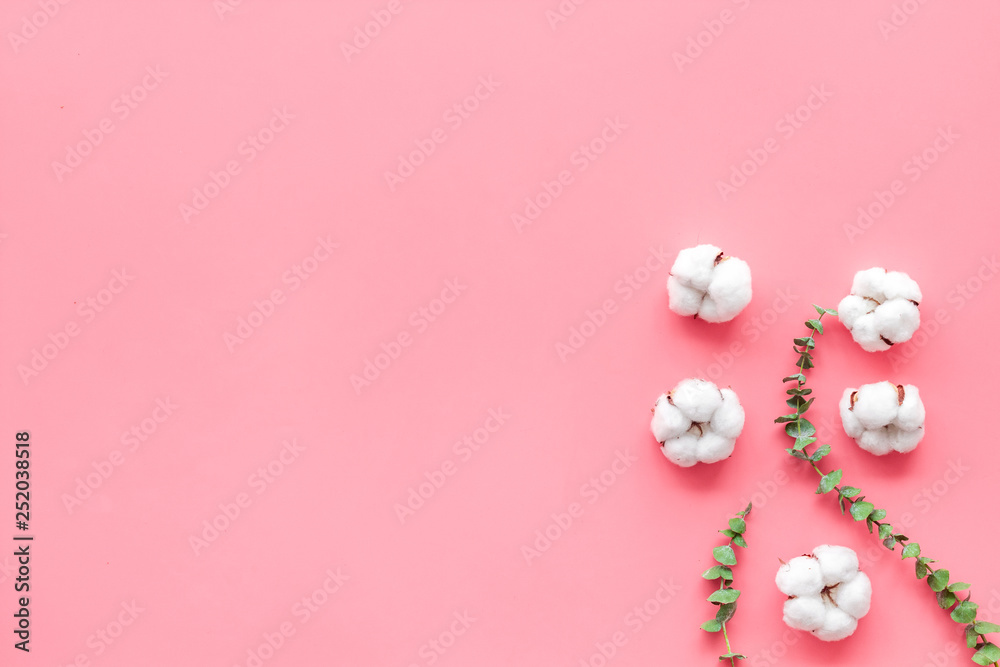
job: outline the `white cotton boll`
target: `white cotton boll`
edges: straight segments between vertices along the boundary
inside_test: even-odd
[[[875,313],[873,312],[860,316],[856,321],[854,327],[851,331],[854,339],[865,351],[872,352],[888,350],[890,347],[881,337],[875,319]]]
[[[832,601],[842,610],[857,619],[864,617],[870,610],[872,591],[872,586],[869,578],[864,572],[858,572],[853,578],[838,585],[830,591]]]
[[[721,309],[719,304],[710,296],[706,294],[702,301],[697,316],[707,322],[718,323],[728,321],[731,317],[727,318],[725,311]]]
[[[691,248],[687,248],[680,251],[670,272],[672,276],[676,276],[680,281],[702,292],[706,291],[711,281],[715,266],[715,260],[722,252],[720,248],[710,244],[703,244]]]
[[[882,456],[894,451],[902,453],[912,451],[923,438],[925,411],[918,389],[912,385],[897,385],[885,381],[866,385],[856,389],[848,388],[842,397],[840,407],[842,421],[846,433],[856,441],[861,448],[875,455]],[[850,398],[854,394],[853,408]]]
[[[875,325],[880,335],[895,344],[908,341],[919,327],[920,320],[919,309],[912,302],[901,299],[896,299],[885,302],[875,310]]]
[[[722,398],[722,402],[713,415],[710,424],[712,430],[724,437],[734,439],[741,434],[745,421],[745,412],[736,393],[731,389],[723,387],[720,391]]]
[[[891,271],[886,274],[883,283],[883,289],[886,300],[899,299],[918,302],[922,302],[922,294],[917,283],[904,272],[895,271]]]
[[[913,385],[903,385],[904,399],[900,405],[897,413],[896,422],[902,429],[913,430],[923,425],[925,418],[925,409],[919,394],[918,388]]]
[[[858,389],[853,412],[862,425],[867,429],[875,429],[891,423],[896,417],[899,408],[898,391],[896,386],[887,381],[865,385]]]
[[[887,272],[883,267],[874,267],[870,269],[859,271],[855,274],[851,291],[854,294],[871,297],[880,302],[885,301],[885,287]]]
[[[661,443],[665,441],[679,436],[687,431],[691,426],[691,421],[675,406],[669,402],[668,397],[664,393],[656,400],[651,426],[652,431],[657,441]]]
[[[822,626],[813,632],[814,636],[823,641],[838,641],[846,638],[852,635],[856,629],[858,623],[857,619],[846,612],[830,604],[827,609],[826,615]]]
[[[856,441],[861,448],[876,456],[882,456],[894,451],[894,442],[887,430],[883,427],[875,430],[864,431],[861,437]]]
[[[670,276],[667,281],[670,309],[683,316],[693,316],[697,314],[702,305],[704,293],[692,287],[685,285],[674,276]]]
[[[820,596],[810,596],[794,597],[785,601],[783,608],[783,620],[790,627],[797,630],[810,631],[817,630],[822,626],[826,616],[826,607]]]
[[[705,244],[680,251],[671,269],[667,284],[670,308],[682,316],[694,316],[713,323],[720,323],[730,321],[743,310],[752,298],[751,276],[750,269],[746,262],[738,258],[726,256],[715,245]]]
[[[858,318],[874,310],[876,303],[863,297],[852,294],[844,297],[838,306],[837,310],[840,321],[849,329],[853,328]]]
[[[813,555],[818,561],[823,577],[824,585],[828,587],[851,580],[859,572],[859,560],[857,555],[851,548],[835,545],[820,545],[813,550]]]
[[[665,456],[671,461],[682,467],[689,467],[699,462],[710,464],[728,458],[734,451],[736,438],[740,435],[744,424],[745,415],[736,392],[728,388],[721,390],[712,382],[701,379],[690,378],[680,381],[675,388],[658,398],[654,407],[651,429]]]
[[[780,591],[786,595],[796,597],[818,595],[824,587],[822,572],[816,559],[806,556],[798,556],[780,566],[776,575],[775,582]]]
[[[851,332],[854,339],[867,351],[871,352],[888,350],[891,345],[909,341],[919,326],[920,320],[918,305],[922,295],[918,285],[907,274],[894,271],[888,272],[880,266],[855,273],[850,295],[841,301],[839,313],[840,320]]]
[[[681,381],[671,393],[673,404],[679,408],[688,418],[695,422],[707,422],[722,403],[722,394],[714,383],[706,380],[692,378]]]
[[[735,445],[735,440],[723,436],[712,431],[707,431],[698,441],[696,452],[696,457],[700,463],[714,463],[726,459],[733,453]]]
[[[872,588],[868,576],[859,570],[859,559],[852,549],[836,545],[821,545],[813,549],[813,555],[794,558],[779,568],[776,580],[778,588],[791,598],[784,603],[783,620],[790,628],[810,631],[819,639],[825,641],[837,641],[852,635],[857,626],[858,619],[867,614],[870,608]]]
[[[719,263],[716,267],[707,290],[708,296],[699,315],[708,322],[724,322],[732,320],[737,315],[748,305],[752,297],[751,275],[749,267],[745,261],[737,258],[729,258]],[[713,313],[706,313],[705,308],[710,299],[715,309]]]
[[[698,438],[690,433],[686,433],[676,438],[664,442],[662,446],[662,451],[666,458],[675,464],[681,467],[690,467],[694,465],[698,462],[696,455],[697,449]]]
[[[854,438],[858,438],[865,431],[864,427],[851,410],[851,397],[855,390],[848,387],[843,394],[839,406],[843,427],[848,436]]]
[[[896,452],[903,453],[907,453],[915,449],[924,436],[924,430],[922,427],[914,430],[909,430],[897,429],[893,448]]]

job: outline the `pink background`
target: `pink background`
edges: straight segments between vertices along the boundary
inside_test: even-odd
[[[241,2],[145,2],[4,2],[0,271],[4,322],[3,432],[32,434],[32,652],[12,650],[13,557],[0,555],[1,664],[183,665],[315,665],[601,665],[600,646],[624,638],[608,665],[713,665],[724,647],[696,626],[713,614],[701,578],[728,517],[756,498],[736,581],[745,594],[730,634],[751,665],[971,665],[951,622],[911,571],[862,530],[840,516],[832,499],[813,496],[816,476],[784,455],[785,438],[770,421],[784,410],[781,379],[795,362],[789,347],[815,302],[835,308],[856,270],[879,264],[911,273],[924,289],[922,335],[888,354],[864,354],[838,324],[820,341],[816,413],[839,467],[898,523],[910,512],[910,536],[972,588],[986,619],[1000,620],[994,511],[999,457],[992,428],[999,361],[990,349],[1000,301],[996,185],[1000,9],[995,2],[682,3],[587,2],[558,22],[559,2]],[[778,562],[828,541],[858,549],[875,586],[873,608],[853,638],[831,646],[785,630],[773,578]],[[662,458],[647,428],[656,395],[700,372],[740,393],[749,419],[730,461],[682,471]],[[715,327],[669,313],[661,255],[709,241],[750,262],[755,299],[734,322]],[[928,407],[928,435],[914,454],[874,459],[842,435],[834,404],[844,387],[885,379],[918,384]],[[521,551],[574,502],[583,512],[530,564]],[[2,465],[3,545],[14,534],[11,446]],[[443,484],[402,522],[396,507],[434,478]],[[384,174],[427,142],[413,173],[391,188]],[[558,195],[528,224],[514,224],[546,185]],[[601,322],[577,351],[559,354],[589,315]],[[190,540],[214,520],[225,529],[195,552]],[[53,357],[36,376],[19,373],[43,347]],[[385,366],[368,386],[351,385],[370,360]],[[226,344],[243,317],[259,324],[243,342]],[[878,209],[893,200],[867,228],[855,227],[860,207]],[[724,197],[718,185],[743,169],[748,177]],[[292,633],[272,652],[264,639],[283,627]],[[454,443],[479,436],[479,450]]]

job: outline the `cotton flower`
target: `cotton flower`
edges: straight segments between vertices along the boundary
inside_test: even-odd
[[[683,316],[694,316],[715,323],[730,321],[746,307],[752,296],[750,269],[746,262],[737,258],[724,255],[720,248],[708,243],[694,247],[681,250],[673,264],[667,284],[670,309]]]
[[[840,403],[840,410],[843,427],[847,435],[855,439],[859,446],[873,454],[881,456],[894,451],[904,453],[913,450],[923,437],[925,412],[917,387],[910,385],[895,385],[887,381],[865,385],[857,389],[849,388],[844,391]]]
[[[651,428],[656,440],[661,443],[664,455],[672,462],[682,467],[689,467],[699,462],[714,463],[730,456],[744,425],[745,413],[735,392],[728,388],[719,389],[714,383],[701,379],[684,379],[672,390],[660,396],[654,406]]]
[[[812,554],[794,558],[780,566],[776,575],[775,582],[780,591],[789,597],[783,607],[783,620],[791,628],[810,632],[823,641],[837,641],[852,635],[856,628],[858,620],[867,614],[870,608],[872,589],[869,577],[860,571],[857,554],[846,546],[822,545],[815,548]]]
[[[851,293],[840,302],[838,310],[840,320],[851,332],[854,339],[865,350],[871,352],[888,350],[894,344],[908,341],[919,327],[920,316],[918,307],[922,297],[918,284],[905,273],[875,267],[855,273]]]

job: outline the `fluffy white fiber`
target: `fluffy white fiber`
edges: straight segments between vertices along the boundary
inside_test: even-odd
[[[714,383],[701,379],[684,379],[673,389],[658,398],[653,409],[651,428],[655,438],[662,445],[661,450],[670,461],[682,467],[689,467],[697,463],[714,463],[729,457],[734,450],[736,438],[740,435],[744,424],[745,413],[735,392],[728,388],[719,389]]]
[[[783,620],[791,628],[810,632],[822,641],[838,641],[854,633],[859,619],[866,615],[870,608],[872,589],[870,580],[866,574],[860,571],[858,558],[855,552],[847,547],[831,545],[822,545],[815,548],[811,555],[796,557],[779,567],[775,580],[777,587],[790,598],[784,603]]]
[[[747,306],[752,296],[750,269],[746,262],[734,257],[725,256],[721,249],[713,245],[705,244],[681,250],[673,264],[667,284],[670,309],[683,316],[694,316],[714,323],[729,322]]]
[[[918,306],[922,296],[918,284],[905,273],[875,267],[870,269],[857,272],[854,278],[851,293],[840,302],[838,310],[840,320],[851,332],[854,339],[865,350],[871,352],[888,350],[894,344],[908,341],[919,327],[920,317]]]
[[[867,451],[880,456],[894,451],[904,453],[913,450],[924,436],[925,409],[916,386],[910,385],[895,385],[887,381],[845,389],[840,404],[841,419],[845,432]]]

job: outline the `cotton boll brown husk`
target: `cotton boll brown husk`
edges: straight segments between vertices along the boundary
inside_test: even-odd
[[[917,283],[905,273],[875,267],[855,273],[851,293],[842,299],[838,307],[840,321],[850,330],[854,339],[865,350],[870,352],[885,351],[895,344],[908,341],[920,326],[919,304],[923,297]]]
[[[841,418],[845,433],[856,441],[861,448],[875,455],[881,456],[894,452],[905,453],[913,450],[924,437],[925,409],[916,386],[910,385],[895,385],[887,381],[845,389],[839,405]]]
[[[741,433],[745,420],[745,413],[735,392],[731,388],[720,389],[712,382],[702,379],[690,378],[680,381],[674,389],[660,396],[654,405],[651,430],[666,458],[680,467],[689,467],[699,462],[714,463],[729,457],[734,451],[736,439]]]
[[[732,320],[747,306],[752,298],[752,285],[750,268],[746,262],[738,258],[726,256],[720,248],[709,243],[680,250],[671,269],[667,284],[670,309],[683,316],[695,316],[709,322],[720,323]]]
[[[811,555],[795,557],[780,566],[774,580],[781,593],[789,596],[783,607],[783,621],[791,628],[810,632],[822,641],[839,641],[853,634],[860,618],[864,617],[870,609],[872,589],[870,580],[866,574],[860,571],[857,554],[849,548],[835,545],[819,545]]]

